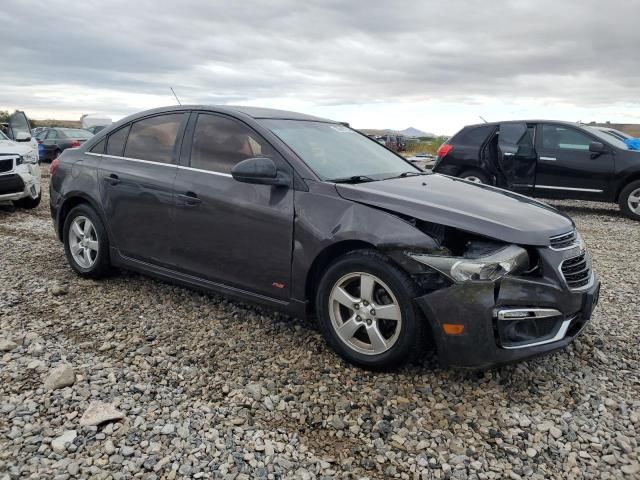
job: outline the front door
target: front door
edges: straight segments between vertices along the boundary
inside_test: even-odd
[[[179,168],[174,187],[176,194],[176,225],[172,248],[172,256],[181,270],[192,275],[237,288],[259,293],[272,298],[290,298],[291,261],[293,242],[293,190],[289,187],[247,184],[234,180],[230,173],[234,165],[245,159],[253,157],[271,157],[280,169],[291,171],[289,165],[264,139],[242,122],[222,115],[201,113],[193,115],[191,129],[193,133],[190,154],[185,155],[186,165]]]
[[[500,125],[498,140],[498,161],[500,172],[498,183],[501,187],[524,194],[529,195],[533,192],[533,186],[535,182],[536,170],[536,155],[534,145],[535,128],[524,123],[504,123]]]
[[[8,135],[12,140],[17,141],[19,138],[19,134],[23,132],[24,139],[21,141],[26,141],[26,138],[31,139],[32,135],[31,129],[29,121],[24,113],[25,112],[17,111],[9,116],[8,122],[9,126],[8,131]]]
[[[171,113],[146,118],[125,126],[111,134],[107,140],[106,151],[100,162],[99,173],[102,202],[115,245],[120,253],[127,257],[162,266],[172,266],[169,256],[169,245],[172,228],[171,219],[173,212],[173,184],[177,172],[178,154],[187,114],[183,113]]]
[[[590,142],[602,142],[602,140],[583,131],[568,125],[547,123],[538,126],[539,132],[536,145],[538,154],[538,165],[535,192],[536,196],[555,198],[571,198],[601,200],[606,200],[609,196],[609,190],[613,184],[612,180],[614,173],[614,159],[613,150],[609,147],[605,153],[594,153],[589,150]]]

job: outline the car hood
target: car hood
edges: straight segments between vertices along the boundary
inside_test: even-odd
[[[570,232],[575,226],[571,219],[550,206],[522,195],[485,185],[476,184],[455,178],[436,174],[432,174],[356,184],[336,184],[339,195],[346,199],[429,222],[456,228],[506,242],[524,245],[549,246],[549,236]]]
[[[32,151],[33,149],[30,143],[26,144],[22,144],[11,140],[0,140],[0,155],[5,154],[11,154],[26,155]]]

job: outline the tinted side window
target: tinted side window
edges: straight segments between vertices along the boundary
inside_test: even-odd
[[[124,156],[127,157],[146,160],[163,163],[175,163],[175,150],[177,135],[184,117],[184,113],[178,113],[151,117],[134,123],[126,143]]]
[[[106,151],[107,155],[122,156],[124,147],[124,143],[126,140],[130,127],[128,124],[127,126],[123,127],[110,135],[109,136],[107,142],[107,147]]]
[[[103,139],[91,148],[90,151],[92,153],[102,154],[104,152],[105,140]]]
[[[53,139],[57,139],[58,137],[57,131],[55,130],[49,130],[47,135],[47,139],[49,140]]]
[[[199,114],[195,129],[191,154],[191,160],[190,167],[222,173],[230,173],[233,167],[239,162],[248,158],[261,157],[275,158],[276,154],[272,147],[247,126],[233,120],[220,116],[205,114]]]
[[[589,145],[593,140],[587,135],[573,128],[557,125],[552,125],[546,124],[542,126],[542,144],[544,148],[568,150],[589,150]]]
[[[454,143],[460,143],[472,145],[479,145],[483,143],[494,129],[496,127],[492,125],[480,125],[482,126],[471,127],[463,129],[453,140]]]

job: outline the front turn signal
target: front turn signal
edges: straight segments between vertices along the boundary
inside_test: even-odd
[[[464,325],[460,324],[450,324],[447,323],[443,324],[443,329],[446,335],[459,335],[463,333],[464,331]]]

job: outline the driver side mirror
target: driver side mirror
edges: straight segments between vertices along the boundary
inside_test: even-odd
[[[18,142],[26,142],[31,140],[31,137],[27,132],[23,131],[18,131],[15,137],[15,141]]]
[[[269,158],[250,158],[240,162],[233,167],[231,174],[234,179],[240,182],[254,184],[281,186],[290,186],[290,178],[286,173],[279,171],[274,161]]]
[[[599,154],[604,153],[606,152],[606,148],[603,143],[595,141],[589,144],[589,151],[593,153]]]

